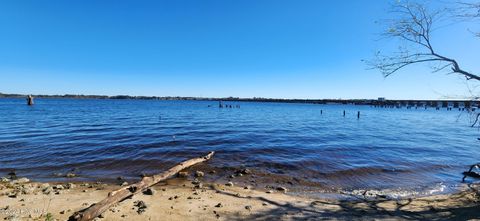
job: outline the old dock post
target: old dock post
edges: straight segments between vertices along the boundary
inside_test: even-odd
[[[28,95],[27,100],[27,105],[31,106],[32,105],[34,104],[34,100],[33,102],[34,99],[32,95]]]
[[[345,109],[343,112],[343,116],[345,117]]]
[[[357,119],[361,118],[360,117],[360,111],[358,111],[357,114]]]

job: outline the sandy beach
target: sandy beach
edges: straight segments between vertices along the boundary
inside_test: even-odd
[[[473,188],[456,194],[441,195],[395,200],[380,197],[365,199],[359,197],[346,200],[313,198],[293,194],[284,189],[254,189],[248,186],[223,183],[204,183],[200,180],[188,179],[174,179],[153,186],[149,191],[134,196],[119,203],[95,220],[326,220],[368,220],[377,219],[400,220],[418,219],[439,220],[467,220],[480,218],[477,192]],[[108,192],[120,188],[120,185],[99,183],[44,183],[30,182],[26,177],[15,180],[3,180],[0,185],[0,218],[4,220],[66,220],[76,211],[84,209],[106,197]]]

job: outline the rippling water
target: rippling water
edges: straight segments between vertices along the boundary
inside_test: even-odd
[[[37,99],[34,106],[26,106],[24,99],[0,99],[0,176],[5,175],[13,168],[18,174],[42,181],[59,179],[53,173],[64,173],[74,169],[82,179],[98,179],[117,176],[136,177],[141,173],[151,173],[160,171],[182,160],[203,155],[212,150],[219,152],[207,166],[219,169],[245,166],[261,173],[302,179],[314,185],[344,189],[418,189],[437,186],[454,186],[459,184],[462,177],[461,172],[480,158],[478,130],[469,126],[466,112],[426,109],[384,109],[367,106],[233,102],[228,104],[241,105],[241,108],[218,108],[217,102],[201,101],[103,100]],[[361,111],[361,119],[356,118],[356,111]],[[344,109],[347,113],[346,117],[341,116]]]

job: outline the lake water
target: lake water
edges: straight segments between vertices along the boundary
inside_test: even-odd
[[[4,176],[14,168],[18,175],[41,181],[60,180],[54,173],[66,173],[73,169],[80,180],[100,180],[122,176],[133,179],[142,173],[156,173],[185,159],[204,155],[210,151],[217,151],[217,155],[206,166],[217,171],[228,171],[233,168],[248,167],[260,176],[290,179],[318,189],[349,191],[361,189],[389,190],[430,193],[448,190],[460,185],[463,171],[470,165],[480,161],[479,141],[480,133],[478,129],[469,127],[469,116],[466,112],[429,109],[395,109],[364,106],[241,102],[224,102],[233,105],[240,105],[240,108],[218,108],[218,103],[213,101],[102,100],[58,99],[36,99],[35,106],[27,106],[24,99],[0,99],[0,176]],[[229,174],[220,172],[216,176],[220,178]],[[357,110],[362,112],[359,120],[356,115]]]

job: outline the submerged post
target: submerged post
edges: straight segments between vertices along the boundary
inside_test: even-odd
[[[320,114],[322,115],[323,114],[323,110],[321,110]]]
[[[360,111],[358,111],[357,114],[357,119],[361,118],[360,117]]]
[[[343,112],[343,116],[345,117],[345,109]]]
[[[32,105],[34,104],[33,98],[34,99],[32,95],[28,95],[27,100],[27,105],[31,106]]]

